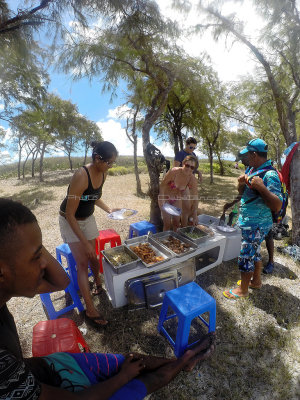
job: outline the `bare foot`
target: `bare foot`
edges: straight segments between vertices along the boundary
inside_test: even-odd
[[[170,359],[166,359],[165,357],[161,357],[146,355],[141,354],[137,353],[131,353],[133,356],[133,360],[135,360],[142,359],[144,363],[146,371],[150,371],[155,370],[163,365],[176,361],[176,358]]]
[[[85,310],[84,315],[85,313],[85,318],[86,322],[93,326],[97,328],[98,327],[104,326],[108,324],[108,322],[103,316],[99,315],[89,315]]]
[[[187,372],[191,372],[198,362],[203,361],[207,359],[212,355],[215,350],[215,344],[211,344],[209,348],[205,350],[203,350],[192,358],[186,365],[183,370]]]
[[[227,298],[231,299],[236,300],[239,298],[246,298],[250,295],[248,293],[244,294],[241,290],[240,287],[237,288],[229,290],[225,290],[223,293],[223,295]]]
[[[192,348],[193,349],[188,350],[185,354],[190,356],[189,361],[188,359],[186,366],[182,369],[185,371],[191,371],[197,362],[203,359],[203,360],[207,358],[212,354],[211,347],[211,346],[215,347],[215,332],[210,332],[202,338],[203,339]],[[207,354],[205,353],[208,352]]]
[[[254,280],[251,280],[249,283],[249,288],[254,289],[260,289],[262,287],[262,283],[260,282],[256,283],[252,281]],[[241,280],[238,280],[237,283],[238,286],[241,286]]]

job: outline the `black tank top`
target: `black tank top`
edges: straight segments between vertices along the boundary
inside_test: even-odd
[[[96,201],[101,198],[102,194],[102,189],[104,182],[104,172],[103,175],[103,179],[102,183],[99,187],[95,189],[92,184],[89,172],[86,166],[83,166],[87,174],[88,178],[88,187],[81,196],[79,204],[75,214],[75,218],[86,218],[93,214]],[[66,207],[68,196],[70,185],[67,191],[67,195],[61,204],[60,209],[62,212],[66,212]]]

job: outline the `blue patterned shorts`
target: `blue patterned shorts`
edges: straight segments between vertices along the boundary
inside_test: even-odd
[[[241,228],[242,232],[241,250],[240,255],[238,259],[239,270],[242,272],[253,272],[255,267],[254,262],[261,260],[260,250],[261,248],[261,244],[269,232],[270,230],[269,225],[267,228],[261,227],[246,229]]]

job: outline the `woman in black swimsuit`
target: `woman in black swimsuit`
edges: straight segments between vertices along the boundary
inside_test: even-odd
[[[95,205],[99,207],[108,213],[115,211],[106,205],[101,198],[103,185],[107,175],[108,169],[112,167],[115,162],[118,153],[114,145],[109,142],[92,142],[93,150],[91,163],[78,169],[74,174],[69,185],[66,198],[63,201],[60,207],[59,218],[60,229],[62,237],[65,243],[68,243],[76,263],[78,274],[78,284],[86,306],[85,314],[87,319],[96,326],[107,325],[106,319],[100,315],[95,307],[90,290],[88,276],[88,266],[90,266],[94,275],[95,283],[95,294],[99,294],[102,289],[99,273],[99,262],[95,250],[95,240],[99,234],[93,213]]]

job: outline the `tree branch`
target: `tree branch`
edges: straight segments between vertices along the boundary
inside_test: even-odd
[[[42,9],[46,8],[50,2],[54,1],[52,0],[42,0],[39,6],[27,11],[19,11],[17,15],[15,17],[5,20],[1,23],[0,24],[0,34],[6,33],[6,32],[18,29],[22,26],[27,25],[34,25],[38,22],[38,23],[42,23],[37,21],[31,20],[33,21],[22,22],[27,19],[28,19]]]

